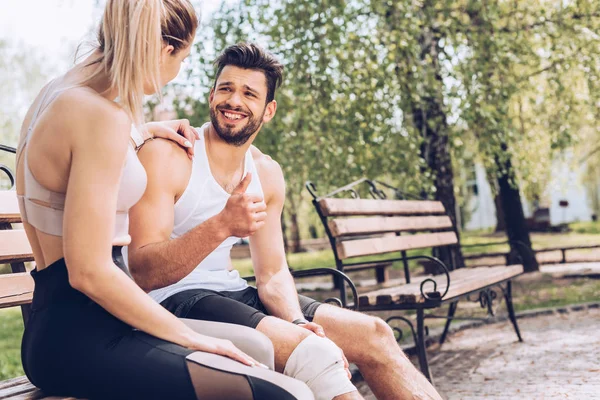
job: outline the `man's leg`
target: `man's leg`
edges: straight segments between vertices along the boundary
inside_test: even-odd
[[[372,391],[379,400],[388,399],[442,399],[429,382],[413,365],[397,344],[392,330],[382,319],[322,303],[316,310],[313,321],[323,327],[326,335],[343,350],[349,361],[356,364]]]
[[[261,320],[256,329],[271,339],[275,350],[275,361],[276,371],[289,373],[288,372],[290,362],[295,362],[290,358],[296,358],[312,356],[316,362],[320,361],[325,357],[318,343],[310,344],[304,349],[300,349],[299,346],[304,346],[303,342],[311,337],[316,338],[316,335],[308,330],[278,318],[267,316]],[[334,397],[337,400],[363,399],[357,391],[353,391]],[[296,349],[305,353],[313,353],[309,355],[294,354]],[[327,382],[326,377],[324,383],[331,386],[334,382]],[[319,393],[315,390],[315,397],[319,399]],[[310,371],[313,368],[303,368]],[[324,351],[331,351],[327,349]]]
[[[249,326],[266,335],[272,341],[275,351],[275,366],[277,371],[305,382],[313,390],[316,399],[339,400],[362,399],[347,377],[339,348],[329,340],[318,337],[308,330],[283,320],[265,315],[261,310],[265,311],[254,288],[238,292],[217,292],[200,289],[179,293],[161,303],[166,308],[181,318],[220,322]],[[327,393],[343,393],[336,396]]]

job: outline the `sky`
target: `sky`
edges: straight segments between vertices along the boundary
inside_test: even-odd
[[[52,67],[62,71],[71,64],[78,44],[86,40],[92,40],[97,25],[101,16],[101,7],[95,6],[96,0],[0,0],[0,39],[8,42],[10,46],[16,49],[24,48],[28,51],[33,51]],[[206,22],[210,17],[211,13],[220,7],[222,0],[192,0],[197,9],[202,12],[202,22]]]

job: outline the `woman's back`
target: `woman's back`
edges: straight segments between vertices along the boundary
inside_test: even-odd
[[[69,78],[57,78],[48,84],[40,93],[28,112],[22,127],[17,162],[17,188],[26,231],[32,247],[39,271],[63,256],[63,214],[65,200],[73,158],[76,154],[77,142],[87,142],[90,146],[94,146],[94,131],[98,134],[98,123],[126,119],[126,115],[115,103],[102,97],[89,87],[74,87]],[[143,194],[146,180],[144,171],[132,149],[128,151],[120,186],[113,245],[127,245],[130,239],[127,233],[127,211]],[[115,152],[124,137],[123,132],[110,132],[108,128],[102,135],[109,138],[114,136]],[[75,186],[69,189],[75,191],[82,189]]]

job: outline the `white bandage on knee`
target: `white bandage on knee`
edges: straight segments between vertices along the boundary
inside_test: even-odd
[[[341,351],[331,340],[314,335],[310,335],[301,342],[295,349],[290,356],[287,362],[284,370],[284,374],[305,382],[314,394],[316,400],[330,400],[337,396],[357,390],[349,379],[345,369]]]

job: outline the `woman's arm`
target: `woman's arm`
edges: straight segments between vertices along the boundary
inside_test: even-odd
[[[249,365],[255,364],[253,360],[228,341],[201,335],[196,333],[145,294],[133,281],[112,262],[111,251],[119,184],[128,145],[130,122],[125,114],[104,102],[93,100],[90,105],[83,102],[73,106],[82,110],[69,112],[73,116],[67,133],[71,144],[71,161],[64,215],[63,247],[70,283],[74,288],[85,294],[115,316],[135,328],[157,337],[192,349],[225,355]]]

